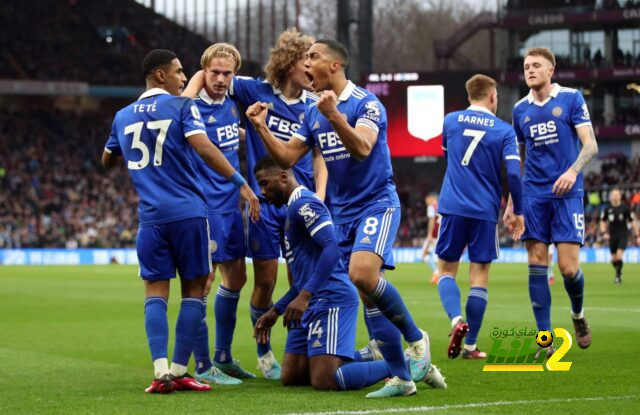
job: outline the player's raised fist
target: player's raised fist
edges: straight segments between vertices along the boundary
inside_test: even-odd
[[[320,112],[327,117],[337,110],[337,98],[335,92],[331,90],[325,90],[327,91],[322,91],[317,102],[317,107]]]
[[[246,115],[252,124],[257,125],[261,124],[265,122],[268,109],[268,105],[263,102],[257,102],[247,108]]]

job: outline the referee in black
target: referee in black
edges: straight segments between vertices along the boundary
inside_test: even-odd
[[[602,233],[606,233],[608,224],[609,240],[609,246],[611,254],[611,261],[615,271],[615,277],[614,282],[620,285],[623,265],[623,255],[627,245],[630,228],[634,225],[629,206],[621,201],[621,191],[615,187],[610,193],[610,205],[601,212],[601,223],[600,225]]]

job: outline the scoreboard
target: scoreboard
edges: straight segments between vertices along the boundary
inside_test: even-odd
[[[466,108],[469,104],[464,84],[474,73],[468,72],[436,72],[434,73],[393,73],[369,74],[364,80],[365,88],[377,95],[387,111],[388,129],[388,143],[392,157],[442,157],[442,130],[443,120],[446,113]]]

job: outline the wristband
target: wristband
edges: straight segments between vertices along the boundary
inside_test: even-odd
[[[239,188],[246,184],[246,181],[239,172],[236,171],[236,172],[227,179],[232,182],[235,186]]]

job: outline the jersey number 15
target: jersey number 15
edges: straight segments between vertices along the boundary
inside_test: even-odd
[[[144,122],[139,122],[125,126],[124,134],[133,134],[133,138],[131,148],[139,150],[142,154],[140,161],[136,161],[129,160],[127,165],[128,169],[137,170],[145,168],[149,163],[150,156],[149,149],[145,143],[141,141],[141,135]],[[156,141],[154,155],[154,166],[158,167],[162,165],[163,147],[170,124],[172,120],[168,119],[162,120],[148,121],[146,124],[146,128],[150,130],[159,130]]]

